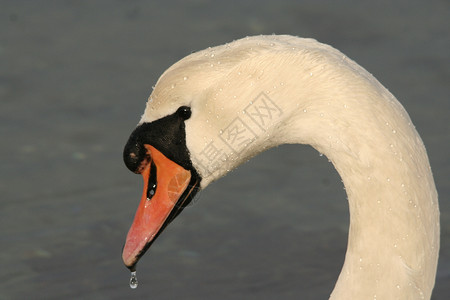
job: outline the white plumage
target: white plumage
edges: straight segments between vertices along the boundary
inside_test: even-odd
[[[436,191],[425,148],[407,113],[393,95],[365,70],[334,48],[311,39],[275,35],[244,38],[225,45],[193,53],[172,66],[161,76],[149,100],[141,122],[150,122],[173,113],[182,105],[191,106],[192,116],[186,123],[186,142],[193,165],[202,177],[202,188],[260,152],[283,143],[296,143],[309,144],[329,158],[341,176],[347,191],[350,211],[350,223],[348,245],[345,262],[330,299],[429,299],[434,285],[439,247],[439,211]]]

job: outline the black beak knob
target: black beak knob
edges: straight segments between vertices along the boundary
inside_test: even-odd
[[[147,159],[147,151],[143,144],[140,140],[139,135],[140,132],[139,127],[134,130],[125,146],[123,154],[123,159],[125,164],[129,170],[135,173],[140,173],[140,167],[143,161]]]

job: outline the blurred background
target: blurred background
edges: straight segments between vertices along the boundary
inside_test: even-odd
[[[205,0],[173,1],[74,1],[0,1],[0,299],[242,299],[327,299],[333,288],[344,259],[348,227],[348,205],[341,181],[331,164],[310,147],[298,145],[282,146],[264,153],[221,180],[209,186],[165,231],[140,262],[138,269],[139,288],[129,289],[129,272],[121,262],[121,249],[141,195],[142,178],[128,171],[122,161],[123,146],[139,120],[152,87],[165,69],[192,52],[250,35],[277,33],[311,37],[334,46],[375,75],[405,106],[427,147],[440,198],[442,233],[440,261],[433,299],[450,299],[450,121],[450,2],[442,0],[365,1],[211,1]]]

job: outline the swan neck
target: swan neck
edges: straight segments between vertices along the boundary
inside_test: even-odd
[[[347,128],[339,128],[339,132],[348,132],[348,136],[340,134],[340,144],[333,145],[327,137],[312,140],[310,144],[329,158],[342,178],[348,198],[350,217],[348,244],[344,265],[332,295],[331,299],[389,299],[429,299],[434,285],[439,247],[439,212],[435,185],[424,146],[416,130],[398,115],[394,120],[382,122],[378,128],[368,131],[347,123]],[[330,128],[328,134],[339,134]],[[394,124],[396,130],[385,124]]]

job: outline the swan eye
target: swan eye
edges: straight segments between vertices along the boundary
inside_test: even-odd
[[[177,111],[178,115],[184,120],[186,120],[190,118],[191,116],[191,108],[187,106],[181,106]]]

